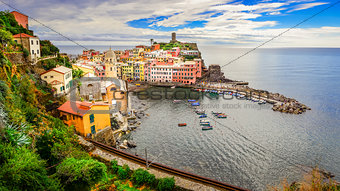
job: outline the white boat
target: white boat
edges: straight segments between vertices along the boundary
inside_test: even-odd
[[[176,86],[172,86],[171,88],[176,88]]]
[[[267,102],[264,100],[259,100],[258,104],[265,104]]]
[[[207,120],[200,120],[200,123],[209,123],[211,121]]]
[[[182,102],[182,100],[173,100],[173,103],[178,103]]]

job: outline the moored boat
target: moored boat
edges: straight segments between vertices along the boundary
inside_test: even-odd
[[[199,118],[206,118],[207,116],[205,113],[204,115],[200,115]]]
[[[196,100],[190,99],[188,99],[188,102],[196,102]]]
[[[187,124],[185,123],[179,123],[178,126],[187,126]]]
[[[259,105],[264,104],[267,102],[264,100],[259,100],[258,104],[261,104]]]
[[[206,123],[206,122],[210,123],[210,121],[208,120],[203,120],[205,119],[201,120],[200,119],[200,123]]]
[[[202,130],[212,130],[213,128],[213,126],[204,126],[203,125]]]
[[[195,102],[190,105],[194,106],[200,106],[200,103],[199,102]]]
[[[173,103],[178,103],[182,102],[182,100],[173,100]]]

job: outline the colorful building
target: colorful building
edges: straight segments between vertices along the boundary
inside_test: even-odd
[[[41,75],[41,79],[45,81],[49,84],[56,90],[55,95],[60,95],[65,94],[69,92],[72,84],[72,69],[62,66],[58,66],[60,67],[57,67],[42,73]]]
[[[19,44],[23,44],[21,45],[28,50],[30,54],[30,60],[35,60],[40,57],[41,57],[40,46],[40,41],[38,37],[29,35],[24,33],[20,33],[20,34],[13,35],[13,40]]]
[[[60,112],[61,118],[67,126],[75,126],[77,133],[83,136],[90,137],[95,134],[99,131],[107,127],[111,126],[110,116],[109,109],[109,105],[105,103],[99,102],[94,103],[88,102],[82,102],[76,101],[72,102],[68,101],[58,108]]]
[[[29,29],[28,22],[28,16],[23,14],[16,11],[12,11],[11,14],[13,14],[13,15],[15,19],[18,23],[18,24],[27,29]]]

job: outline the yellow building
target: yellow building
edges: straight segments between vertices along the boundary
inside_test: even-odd
[[[125,80],[129,80],[133,79],[134,73],[134,68],[133,63],[126,63],[128,64],[123,64],[121,65],[122,71],[122,79]]]
[[[90,102],[68,101],[58,108],[61,115],[61,119],[69,126],[75,126],[77,133],[83,136],[90,137],[95,134],[99,131],[107,127],[111,126],[110,116],[109,109],[109,105],[105,103],[101,102],[92,103]]]
[[[83,71],[85,76],[87,74],[89,74],[90,73],[94,75],[95,73],[94,68],[90,66],[79,64],[73,64],[72,67],[74,69],[79,69]]]

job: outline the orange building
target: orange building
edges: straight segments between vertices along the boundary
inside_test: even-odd
[[[109,109],[109,105],[105,103],[101,102],[91,103],[92,102],[68,101],[58,108],[61,115],[61,119],[69,126],[75,126],[77,133],[84,136],[89,137],[95,134],[99,131],[107,127],[111,126],[110,116]]]
[[[11,14],[13,14],[15,18],[15,19],[18,23],[20,25],[27,29],[28,29],[28,16],[25,15],[16,11],[12,11]]]

